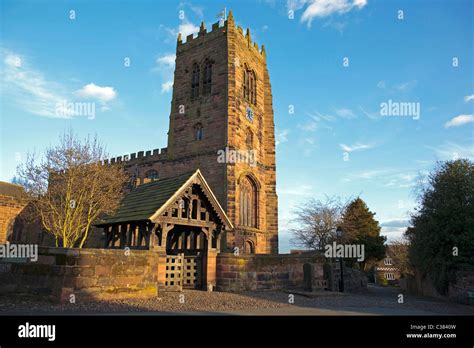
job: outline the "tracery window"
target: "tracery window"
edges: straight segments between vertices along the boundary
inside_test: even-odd
[[[241,180],[240,185],[240,225],[244,226],[257,228],[258,210],[258,201],[257,188],[254,182],[247,176]]]
[[[249,69],[247,66],[244,66],[243,77],[243,96],[245,100],[254,105],[258,104],[257,103],[256,75],[254,71]]]
[[[199,96],[200,76],[200,68],[198,64],[196,62],[193,66],[192,76],[191,89],[191,97],[194,98],[198,96]]]

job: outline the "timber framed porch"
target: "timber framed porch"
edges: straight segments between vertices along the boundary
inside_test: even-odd
[[[226,245],[225,235],[233,226],[198,169],[195,173],[156,181],[139,186],[124,197],[116,213],[112,216],[106,218],[95,225],[104,229],[104,247],[122,249],[143,249],[161,253],[164,258],[166,278],[163,285],[169,290],[180,290],[184,287],[203,289],[215,286],[216,256]]]

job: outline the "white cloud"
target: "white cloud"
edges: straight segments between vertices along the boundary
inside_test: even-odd
[[[279,145],[288,141],[287,136],[289,132],[289,130],[285,129],[281,131],[279,131],[277,130],[275,139],[276,137],[275,143],[276,141],[276,145]]]
[[[340,109],[336,109],[335,111],[338,116],[344,119],[351,119],[356,117],[352,110],[346,108],[342,108]]]
[[[100,102],[100,111],[106,111],[110,108],[105,104],[114,99],[118,93],[111,87],[101,87],[91,83],[85,86],[76,92],[69,86],[48,79],[45,74],[32,66],[28,58],[22,55],[3,49],[2,53],[5,57],[1,71],[2,83],[2,94],[8,95],[8,100],[16,104],[21,108],[31,114],[54,118],[70,118],[76,115],[74,111],[64,107],[65,103],[84,102],[83,100],[78,101],[78,97],[93,98]],[[66,81],[77,83],[77,79],[71,78]],[[61,108],[61,112],[57,111]]]
[[[395,241],[396,240],[400,240],[403,236],[408,226],[406,227],[382,227],[381,230],[381,235],[386,236],[387,238],[387,242]]]
[[[69,115],[58,115],[56,112],[56,105],[67,99],[64,86],[47,79],[42,72],[32,67],[26,57],[7,50],[2,50],[2,55],[6,56],[3,62],[3,68],[0,73],[2,78],[2,93],[8,95],[10,99],[21,108],[30,113],[37,115],[55,118],[69,118]]]
[[[117,94],[113,87],[102,87],[97,85],[93,83],[89,83],[76,92],[78,95],[85,98],[92,98],[100,101],[105,103],[115,99]]]
[[[373,120],[376,120],[381,118],[380,112],[371,112],[367,111],[361,106],[359,106],[359,108],[362,112],[364,114],[369,118]]]
[[[474,100],[474,94],[466,96],[465,95],[464,99],[467,103],[468,102],[472,100]]]
[[[191,4],[193,3],[187,2],[182,2],[181,4],[180,2],[179,8],[184,9],[185,7],[189,7],[190,10],[196,15],[201,18],[204,16],[204,12],[202,7]]]
[[[156,66],[151,70],[154,72],[158,72],[162,77],[164,81],[161,86],[161,92],[166,93],[171,91],[173,86],[173,73],[175,64],[176,56],[175,54],[164,54],[156,59]]]
[[[288,0],[287,2],[287,6],[288,10],[291,10],[296,11],[302,8],[308,1],[309,0]]]
[[[318,129],[318,125],[317,122],[313,121],[309,121],[303,124],[298,124],[298,128],[302,129],[304,131],[314,132],[315,131]]]
[[[301,1],[289,0],[287,4],[288,9],[295,11],[300,9],[307,5],[301,17],[301,22],[307,22],[308,27],[311,27],[311,24],[314,18],[321,18],[329,16],[333,14],[343,14],[355,9],[361,9],[367,5],[367,0],[317,0]]]
[[[408,81],[394,86],[395,89],[402,92],[406,92],[412,89],[416,86],[417,82],[416,80],[411,80],[413,81]]]
[[[178,29],[178,33],[181,33],[184,40],[188,35],[197,33],[199,31],[199,27],[190,22],[185,22],[181,24],[180,24]]]
[[[455,159],[460,158],[474,159],[474,147],[472,144],[472,138],[470,144],[466,146],[450,142],[446,142],[443,144],[437,147],[425,146],[433,150],[434,150],[436,155],[438,156],[440,160],[451,160]]]
[[[312,113],[308,112],[305,114],[314,120],[318,122],[323,120],[326,121],[335,121],[336,119],[336,117],[331,115],[322,114],[322,113],[316,111]]]
[[[372,144],[365,144],[357,142],[358,143],[352,144],[354,145],[339,144],[339,145],[343,151],[348,152],[361,151],[369,149],[374,147],[374,145]]]
[[[459,115],[449,120],[451,121],[446,122],[444,126],[445,128],[456,127],[461,126],[465,124],[474,122],[474,115]]]
[[[167,81],[163,83],[162,83],[161,87],[161,91],[165,93],[171,91],[173,86],[173,82],[174,81],[170,80],[168,81]]]
[[[381,176],[385,175],[391,171],[387,169],[382,169],[380,170],[369,170],[356,173],[350,173],[344,180],[344,181],[349,182],[355,180],[370,180],[375,178],[379,178]]]
[[[426,172],[413,170],[406,170],[402,172],[399,170],[390,168],[369,170],[347,174],[343,179],[344,182],[350,182],[363,180],[367,180],[377,184],[378,186],[388,188],[394,188],[403,189],[410,188],[416,185],[419,179],[423,179],[421,175],[426,175]]]
[[[199,31],[199,27],[195,25],[191,22],[186,19],[184,19],[178,27],[179,28],[165,28],[168,33],[172,36],[173,40],[177,40],[178,33],[181,33],[182,38],[183,42],[186,41],[187,36],[191,34],[195,34]]]
[[[397,218],[399,219],[388,220],[380,223],[380,226],[383,227],[401,228],[405,228],[410,225],[410,221],[404,218]]]
[[[176,58],[176,55],[174,54],[167,54],[158,58],[157,57],[156,63],[160,65],[164,65],[172,67],[174,67]]]
[[[384,186],[387,187],[403,188],[407,188],[415,186],[416,184],[415,180],[418,178],[418,174],[412,173],[413,174],[400,173],[399,174],[395,174],[387,176],[388,182],[386,182]]]
[[[378,86],[376,87],[382,89],[386,88],[386,85],[384,81],[382,80],[383,81],[379,81],[376,86]]]

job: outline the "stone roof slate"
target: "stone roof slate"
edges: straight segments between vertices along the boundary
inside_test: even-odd
[[[128,222],[143,221],[147,220],[164,204],[177,192],[193,174],[193,172],[188,173],[168,178],[159,179],[152,182],[140,185],[124,196],[115,214],[102,219],[95,224],[96,226],[108,224],[123,223]]]

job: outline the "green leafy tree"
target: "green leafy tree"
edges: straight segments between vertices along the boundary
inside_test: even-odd
[[[365,251],[365,260],[359,263],[360,269],[365,271],[368,265],[385,257],[385,245],[386,237],[380,235],[380,227],[378,221],[374,219],[375,213],[371,212],[364,201],[360,198],[356,198],[348,205],[343,215],[341,226],[343,233],[343,242],[353,244],[363,244]]]
[[[410,240],[409,259],[415,270],[420,271],[421,275],[430,277],[438,291],[445,295],[457,269],[474,269],[474,163],[466,159],[460,159],[455,161],[439,162],[433,172],[429,174],[425,182],[420,182],[418,187],[419,193],[419,207],[412,217],[411,221],[412,227],[407,229],[406,236]]]

